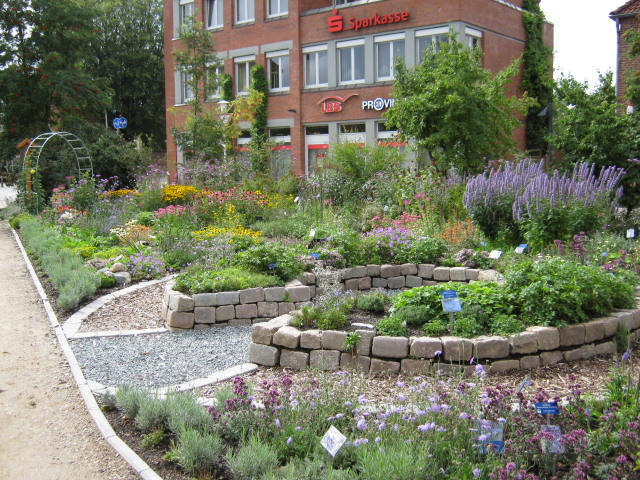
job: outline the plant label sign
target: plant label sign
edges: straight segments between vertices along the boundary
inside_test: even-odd
[[[502,453],[504,449],[504,427],[502,423],[498,422],[484,421],[480,421],[480,426],[479,430],[481,435],[478,439],[479,443],[479,450],[481,454],[485,454],[489,451],[496,453]]]
[[[559,410],[557,402],[539,402],[535,404],[535,408],[537,413],[541,415],[555,415],[559,414]]]
[[[523,254],[526,250],[528,246],[528,244],[521,244],[515,249],[515,253],[519,254]]]
[[[346,437],[336,428],[333,426],[331,426],[322,438],[320,442],[322,446],[323,446],[332,457],[334,458],[346,441]]]
[[[440,292],[443,309],[444,313],[451,313],[460,312],[462,309],[460,301],[455,290],[444,290]]]
[[[541,439],[541,445],[543,453],[552,454],[561,454],[565,453],[565,447],[561,444],[562,432],[560,426],[556,425],[549,424],[541,426],[541,431],[546,434],[544,438]]]
[[[626,238],[628,239],[632,239],[636,238],[637,234],[636,230],[635,228],[631,228],[627,230],[626,234]]]
[[[500,258],[503,252],[499,250],[492,250],[489,254],[489,258],[492,259],[496,259],[496,260]]]
[[[519,386],[516,391],[516,395],[522,392],[523,389],[527,386],[532,385],[532,383],[528,377],[528,376],[524,378],[524,379]]]
[[[309,233],[309,237],[312,238],[314,238],[316,233],[316,230],[315,229],[311,229]]]

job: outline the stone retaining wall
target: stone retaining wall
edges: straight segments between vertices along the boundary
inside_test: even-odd
[[[163,316],[168,328],[175,330],[208,328],[212,326],[235,325],[248,325],[266,321],[299,308],[314,298],[318,292],[316,275],[306,272],[293,282],[284,287],[254,288],[238,291],[187,295],[172,289],[173,282],[168,283],[163,302]],[[402,265],[371,265],[344,269],[339,272],[341,287],[346,290],[368,290],[374,288],[401,289],[452,281],[466,282],[476,280],[495,280],[497,272],[490,270],[486,271],[461,267],[439,267],[429,264],[404,264]]]
[[[371,330],[357,330],[360,339],[355,355],[344,350],[344,342],[348,333],[340,331],[301,330],[290,325],[293,315],[287,314],[253,326],[248,361],[265,366],[279,366],[298,370],[310,367],[322,370],[353,369],[373,373],[414,375],[441,371],[446,374],[457,373],[470,373],[477,367],[469,365],[472,357],[488,371],[497,373],[517,369],[531,369],[556,363],[583,360],[602,354],[610,354],[616,351],[614,337],[619,324],[624,325],[630,332],[631,341],[640,340],[640,309],[613,312],[610,316],[562,328],[548,327],[530,327],[524,332],[509,337],[483,336],[472,339],[453,337],[401,337],[377,336]]]

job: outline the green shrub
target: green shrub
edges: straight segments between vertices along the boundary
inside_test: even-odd
[[[363,240],[357,232],[346,230],[336,234],[331,237],[330,245],[337,250],[339,254],[343,257],[346,263],[346,266],[352,266],[365,265],[372,262],[370,256],[370,252],[367,251],[363,244]]]
[[[30,215],[25,213],[21,213],[9,219],[9,224],[12,228],[17,230],[20,229],[21,223],[24,220],[28,220],[26,219],[34,218]]]
[[[357,297],[355,303],[356,307],[362,310],[374,312],[383,312],[385,307],[385,298],[379,291],[374,293]]]
[[[293,320],[297,326],[308,328],[314,326],[320,314],[318,309],[310,305],[303,305],[293,316]]]
[[[220,459],[224,447],[222,441],[219,436],[212,433],[205,433],[194,430],[188,429],[181,432],[177,445],[168,453],[168,458],[176,462],[187,472],[193,475],[213,473]]]
[[[432,237],[419,237],[412,239],[408,250],[401,250],[401,253],[397,257],[395,263],[435,263],[447,252],[447,246],[442,240]]]
[[[175,289],[188,294],[228,291],[240,290],[248,288],[277,286],[282,285],[282,281],[278,278],[274,276],[257,273],[240,268],[232,267],[219,270],[214,270],[196,269],[185,272],[177,276],[175,282]]]
[[[338,330],[344,328],[346,325],[348,320],[347,316],[344,312],[339,309],[329,309],[322,312],[319,316],[316,322],[317,328],[324,330]]]
[[[253,435],[247,443],[240,447],[236,453],[228,452],[226,458],[228,464],[235,478],[250,480],[256,479],[267,472],[271,471],[277,467],[279,463],[277,451],[268,444],[263,443],[261,439]]]
[[[158,446],[164,441],[166,437],[166,433],[163,428],[159,428],[150,432],[143,437],[141,444],[144,449],[150,449],[154,447]]]
[[[464,305],[462,311],[453,315],[453,320],[449,326],[449,332],[456,336],[467,338],[475,337],[481,335],[485,330],[485,319],[480,307],[476,306],[470,306]]]
[[[153,394],[149,394],[141,398],[138,411],[135,417],[136,423],[142,432],[149,432],[158,429],[163,429],[166,427],[168,416],[168,406],[166,401]]]
[[[135,223],[139,225],[146,226],[153,226],[155,222],[155,217],[152,211],[142,211],[137,214],[135,218]]]
[[[429,320],[429,310],[426,306],[422,305],[407,305],[403,307],[396,310],[393,315],[400,319],[408,325],[415,326],[419,326],[423,324]]]
[[[525,330],[526,326],[520,319],[513,315],[505,314],[496,314],[490,321],[489,331],[492,335],[505,336],[517,334]]]
[[[448,325],[444,323],[441,319],[435,319],[437,320],[432,320],[424,324],[422,327],[423,332],[428,336],[433,336],[435,337],[443,335],[448,332]]]
[[[408,330],[404,321],[400,318],[393,315],[391,316],[385,317],[379,320],[375,325],[376,335],[392,336],[408,336]]]
[[[116,283],[115,277],[113,276],[108,276],[102,273],[100,275],[99,273],[100,284],[100,288],[105,289],[112,288]]]
[[[124,415],[132,419],[136,417],[141,403],[148,393],[140,388],[127,385],[124,385],[117,388],[116,393],[116,406],[122,411]]]
[[[291,280],[304,271],[304,265],[297,257],[300,252],[298,249],[278,243],[265,241],[251,247],[244,251],[238,252],[233,261],[234,264],[257,271],[257,272],[274,275],[284,281]]]
[[[349,332],[344,340],[343,347],[345,351],[355,355],[358,346],[360,342],[360,337],[357,332]]]
[[[194,429],[203,432],[211,430],[212,426],[211,416],[206,411],[204,407],[198,403],[196,398],[192,394],[183,392],[169,394],[166,399],[167,409],[167,417],[166,424],[169,430],[177,435],[186,429]]]

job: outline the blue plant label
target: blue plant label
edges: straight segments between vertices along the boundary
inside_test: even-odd
[[[487,245],[486,242],[482,241],[478,243],[481,245],[479,246],[485,246]]]
[[[636,229],[634,228],[629,228],[626,233],[626,237],[627,239],[631,239],[636,238]]]
[[[537,413],[543,415],[555,415],[559,414],[559,410],[557,402],[540,402],[535,404],[535,408]]]
[[[602,252],[601,255],[604,259],[608,254],[608,252]]]
[[[309,256],[317,260],[318,259],[320,258],[321,254],[319,253],[309,253]]]
[[[444,290],[440,292],[443,309],[444,313],[451,313],[460,312],[462,309],[460,301],[455,290]]]
[[[480,435],[478,438],[478,449],[481,454],[485,454],[489,451],[496,453],[502,453],[504,449],[504,428],[503,424],[499,422],[483,421],[479,421],[480,425],[479,432],[480,430]]]
[[[335,457],[346,441],[346,437],[335,427],[331,426],[322,438],[320,442],[321,444],[327,451],[332,457]]]
[[[515,249],[515,253],[519,254],[523,254],[526,250],[528,246],[528,244],[521,244]]]
[[[267,266],[269,270],[272,270],[276,268],[276,263],[269,263]]]
[[[541,445],[543,453],[552,454],[561,454],[565,453],[565,447],[561,444],[562,432],[560,426],[554,425],[549,424],[549,425],[541,425],[541,431],[545,433],[544,438],[541,439]]]
[[[525,378],[519,386],[516,391],[516,395],[520,393],[526,386],[532,385],[532,384],[531,380],[527,377],[525,377]]]
[[[492,259],[499,259],[501,256],[503,252],[499,250],[492,250],[489,254],[489,258]]]

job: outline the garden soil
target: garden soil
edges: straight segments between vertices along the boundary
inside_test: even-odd
[[[1,221],[0,229],[0,479],[76,480],[133,480],[139,477],[101,436],[88,413],[36,292],[7,222]]]

